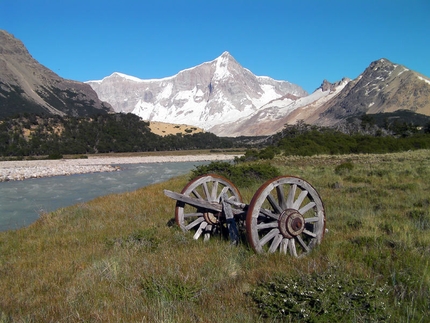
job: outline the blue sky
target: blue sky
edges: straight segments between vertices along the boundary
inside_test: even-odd
[[[325,79],[333,83],[344,77],[355,78],[374,60],[385,58],[430,77],[430,0],[216,0],[45,0],[0,0],[0,27],[21,40],[35,59],[62,77],[79,81],[98,80],[117,71],[144,79],[161,78],[174,75],[180,71],[217,58],[225,51],[229,51],[241,65],[257,75],[288,81],[301,86],[309,92],[313,92]]]

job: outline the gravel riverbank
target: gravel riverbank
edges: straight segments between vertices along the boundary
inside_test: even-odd
[[[87,159],[71,159],[49,160],[13,161],[0,161],[0,182],[53,176],[78,174],[98,172],[104,172],[121,171],[118,165],[125,164],[154,163],[179,162],[205,161],[228,160],[233,160],[236,155],[218,154],[213,154],[209,155],[195,155],[173,156],[153,156],[131,157],[90,157]]]

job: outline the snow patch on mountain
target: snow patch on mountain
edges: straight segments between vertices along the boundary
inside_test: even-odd
[[[429,84],[430,84],[430,80],[420,76],[417,76],[419,79]]]

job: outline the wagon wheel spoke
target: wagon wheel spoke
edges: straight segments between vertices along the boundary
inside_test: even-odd
[[[281,234],[277,234],[272,241],[271,245],[268,251],[269,253],[273,253],[277,250],[280,245],[281,241],[283,240],[283,236]]]
[[[278,223],[275,221],[271,222],[269,222],[257,224],[257,229],[260,230],[268,228],[276,228],[278,227]]]
[[[299,209],[299,213],[304,214],[311,210],[311,209],[315,207],[315,202],[311,202],[307,204],[306,205]]]
[[[199,217],[203,216],[203,213],[201,212],[197,212],[193,213],[186,213],[184,214],[184,218]]]
[[[306,252],[309,252],[310,250],[308,246],[303,240],[301,236],[297,236],[296,239],[299,243],[302,248],[305,249]]]
[[[214,181],[213,184],[211,194],[211,200],[214,201],[219,201],[219,199],[217,199],[218,191],[218,186],[219,182],[218,181]]]
[[[278,214],[266,209],[261,209],[260,212],[260,214],[277,221],[279,218],[279,214]]]
[[[204,241],[208,241],[209,240],[211,235],[210,232],[212,232],[212,225],[210,224],[208,224],[205,231],[203,239]]]
[[[285,254],[287,253],[288,249],[288,239],[284,238],[283,238],[280,244],[280,253]]]
[[[279,234],[279,230],[276,228],[277,229],[273,229],[260,240],[260,242],[262,246],[266,244],[266,243],[272,239],[278,234]]]
[[[197,199],[204,200],[204,198],[200,196],[200,195],[197,191],[193,190],[192,192],[193,194]]]
[[[303,230],[303,234],[307,235],[311,237],[315,238],[317,237],[316,233],[309,231],[305,229]]]
[[[287,202],[287,208],[293,207],[294,199],[295,193],[296,195],[297,186],[298,185],[294,184],[290,187],[289,193],[288,191]]]
[[[274,210],[276,214],[278,214],[282,213],[283,209],[282,208],[271,194],[268,194],[267,199]],[[283,204],[281,203],[280,203],[281,205]]]
[[[205,200],[210,201],[211,201],[210,199],[210,195],[208,187],[207,182],[203,182],[202,185],[205,198]]]
[[[177,224],[181,227],[184,232],[191,231],[195,240],[202,238],[205,241],[209,240],[212,236],[221,232],[225,219],[223,219],[222,213],[210,210],[187,203],[177,202],[175,210],[175,219]],[[227,194],[228,199],[234,201],[242,203],[242,199],[239,191],[230,181],[218,175],[202,175],[194,179],[187,184],[180,193],[193,199],[214,203],[220,203],[222,194]]]
[[[310,252],[312,248],[321,242],[325,229],[325,215],[322,201],[316,190],[307,182],[299,178],[290,176],[282,176],[265,182],[256,192],[247,210],[246,223],[246,233],[251,246],[258,253],[266,252],[271,253],[278,251],[284,254],[288,253],[295,257],[299,257]]]
[[[294,239],[290,239],[288,240],[288,244],[289,250],[291,255],[295,257],[299,257],[298,256],[295,244],[295,240]]]
[[[320,217],[308,217],[310,218],[305,218],[305,223],[309,223],[318,222],[319,218]]]
[[[293,204],[292,208],[294,209],[298,209],[301,205],[304,200],[308,195],[308,192],[306,191],[301,191],[298,197],[294,203]]]
[[[185,227],[186,230],[190,230],[190,229],[204,221],[204,218],[202,217],[200,217],[196,219],[190,223]]]
[[[282,185],[280,185],[276,187],[277,196],[281,210],[286,209],[287,207],[287,199],[286,201],[284,190]]]
[[[228,187],[224,187],[218,195],[215,200],[217,201],[221,201],[221,196],[222,196],[229,191],[229,188]],[[234,194],[233,196],[230,196],[229,199],[230,199],[234,198]],[[216,192],[215,193],[216,195]]]
[[[206,227],[208,224],[208,223],[204,221],[200,223],[200,225],[196,231],[193,237],[193,239],[197,240],[199,238],[203,231]]]

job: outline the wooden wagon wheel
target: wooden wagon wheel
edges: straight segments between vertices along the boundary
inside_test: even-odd
[[[246,217],[246,230],[247,238],[252,248],[258,253],[272,253],[278,251],[285,254],[289,252],[292,256],[299,257],[306,254],[322,241],[325,230],[325,215],[323,203],[317,191],[307,182],[297,177],[289,176],[280,176],[264,183],[257,191],[253,197],[249,206]]]
[[[211,203],[218,204],[220,208],[220,213],[200,207],[187,204],[181,201],[177,201],[175,209],[175,219],[177,224],[181,227],[183,231],[189,231],[193,230],[195,232],[193,238],[198,240],[202,235],[205,241],[209,239],[211,235],[221,232],[222,226],[221,196],[227,194],[228,199],[237,202],[242,202],[242,198],[239,191],[233,183],[221,176],[213,174],[208,175],[203,175],[196,178],[189,182],[180,193],[186,196],[195,198],[198,200],[203,200]]]

